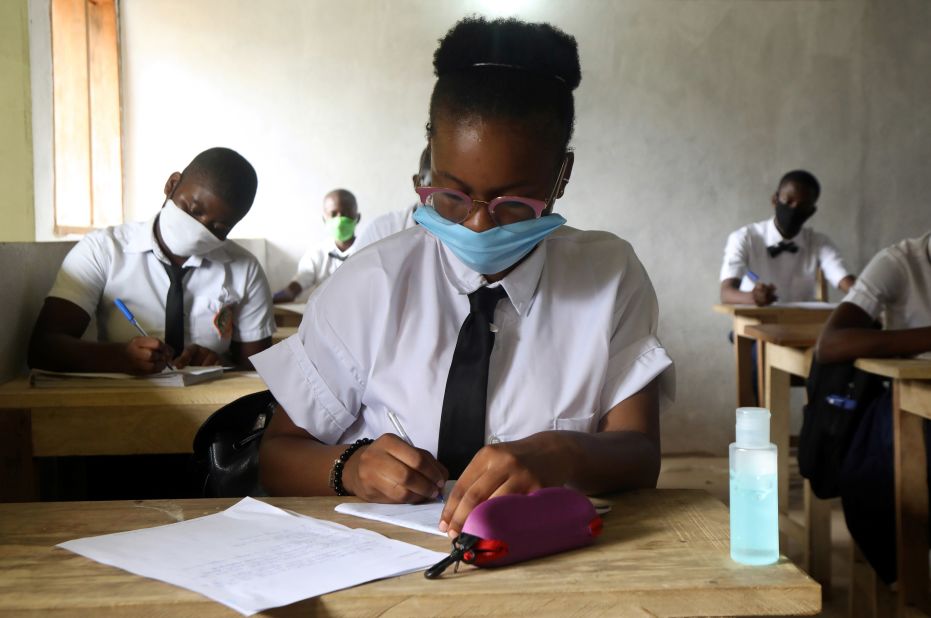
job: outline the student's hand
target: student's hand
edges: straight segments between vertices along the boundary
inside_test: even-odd
[[[287,289],[286,289],[273,293],[273,304],[288,303],[293,301],[293,297]]]
[[[479,450],[456,483],[447,499],[441,518],[440,528],[452,538],[459,534],[467,516],[480,503],[492,497],[509,494],[526,494],[544,487],[560,486],[568,482],[572,462],[563,461],[568,450],[559,447],[558,432],[542,432],[518,441],[488,445]]]
[[[156,338],[150,337],[135,337],[128,342],[124,349],[128,366],[128,373],[145,374],[156,373],[163,370],[173,355],[173,351],[168,345]]]
[[[752,291],[753,299],[757,306],[767,306],[779,299],[775,292],[776,288],[773,284],[757,283]]]
[[[343,485],[353,494],[367,501],[386,503],[412,503],[435,499],[439,494],[448,477],[448,471],[427,451],[413,447],[393,434],[384,434],[371,444],[361,448],[347,460],[343,473]]]
[[[212,350],[195,344],[189,344],[179,356],[172,361],[173,366],[177,368],[182,368],[188,366],[208,366],[220,364],[220,356]]]

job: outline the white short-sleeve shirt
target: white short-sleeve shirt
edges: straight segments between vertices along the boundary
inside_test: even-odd
[[[735,278],[742,279],[740,288],[743,292],[752,290],[755,284],[747,276],[748,269],[760,277],[760,282],[775,285],[779,302],[811,301],[817,299],[817,271],[819,267],[832,286],[837,287],[840,281],[850,274],[835,246],[826,235],[805,227],[791,240],[800,248],[797,253],[784,252],[772,258],[767,251],[768,246],[777,245],[783,238],[776,227],[773,218],[747,225],[731,233],[727,240],[719,281]]]
[[[154,239],[154,218],[146,222],[134,222],[95,231],[87,235],[67,254],[48,296],[65,299],[77,305],[96,321],[98,341],[119,342],[127,341],[140,335],[116,307],[113,301],[118,298],[123,300],[150,337],[164,338],[166,298],[170,283],[164,265],[169,262]],[[270,290],[263,270],[253,255],[232,241],[227,241],[220,247],[203,256],[190,256],[183,266],[193,267],[184,280],[185,345],[195,343],[221,354],[227,352],[231,341],[250,342],[264,339],[273,335],[274,327]]]
[[[358,239],[345,251],[341,251],[331,240],[306,252],[299,261],[297,271],[293,279],[302,287],[302,294],[309,292],[319,285],[342,265],[345,260],[357,250]]]
[[[364,228],[354,243],[354,247],[358,250],[382,239],[402,231],[417,226],[417,222],[412,218],[418,204],[414,204],[406,209],[387,213],[376,218]]]
[[[416,446],[436,453],[445,386],[460,327],[469,311],[468,294],[487,283],[483,276],[469,269],[429,232],[419,226],[389,237],[356,254],[312,296],[298,333],[250,359],[291,419],[321,441],[332,444],[396,432],[385,412],[393,411]],[[604,414],[660,376],[664,394],[673,396],[672,362],[657,337],[658,302],[649,277],[629,244],[609,233],[582,231],[563,226],[541,243],[524,261],[500,282],[509,296],[498,303],[494,316],[496,335],[490,362],[487,398],[486,443],[515,440],[549,429],[595,432]]]
[[[870,261],[843,301],[855,304],[875,320],[882,314],[884,327],[888,329],[905,329],[925,327],[931,325],[931,231],[920,237],[903,240],[877,253]]]

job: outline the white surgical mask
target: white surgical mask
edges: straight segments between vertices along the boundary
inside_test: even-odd
[[[168,199],[160,212],[158,219],[158,224],[162,240],[172,253],[180,257],[195,255],[200,256],[220,247],[225,241],[218,238],[209,231],[203,224],[176,205],[172,200]]]

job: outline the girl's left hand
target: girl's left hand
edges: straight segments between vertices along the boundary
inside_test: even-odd
[[[488,445],[479,450],[455,484],[446,501],[439,527],[452,538],[458,535],[469,513],[480,503],[492,497],[509,494],[526,494],[541,488],[564,485],[571,477],[571,451],[560,437],[560,432],[551,431],[535,434],[519,441]]]

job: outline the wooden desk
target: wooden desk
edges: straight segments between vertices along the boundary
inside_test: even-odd
[[[923,425],[924,420],[931,419],[931,360],[903,359],[861,359],[856,362],[856,368],[893,379],[893,415],[895,482],[898,607],[900,615],[910,615],[918,611],[931,614],[931,599],[929,595],[928,532],[929,515],[925,441]]]
[[[295,334],[297,334],[298,330],[298,326],[278,326],[272,338],[272,344],[274,345]]]
[[[746,328],[759,324],[799,324],[806,323],[823,324],[833,311],[834,305],[823,303],[807,303],[800,306],[788,305],[772,305],[764,307],[749,305],[716,304],[712,307],[715,312],[730,315],[733,320],[734,347],[737,385],[737,407],[758,405],[753,396],[751,365],[751,348],[753,339],[747,335]],[[763,393],[765,389],[763,378],[765,363],[762,352],[758,354],[759,393]]]
[[[373,582],[266,612],[276,616],[466,616],[609,616],[812,615],[821,610],[820,586],[783,557],[775,566],[744,567],[729,560],[728,509],[704,492],[692,490],[646,490],[617,496],[600,538],[590,547],[499,569],[477,569],[464,565],[458,574],[431,581],[419,573]],[[236,616],[234,612],[195,593],[108,567],[52,546],[64,540],[170,523],[216,512],[235,502],[229,499],[214,500],[0,504],[0,613],[129,616]],[[449,542],[442,538],[333,512],[334,505],[352,498],[270,498],[272,504],[354,527],[363,527],[434,550],[449,551]]]
[[[144,388],[31,388],[26,378],[18,378],[0,386],[0,500],[34,499],[36,483],[32,458],[46,456],[151,454],[191,452],[193,436],[204,420],[220,407],[242,396],[265,389],[264,382],[257,376],[232,373],[214,381],[181,388],[152,387]]]
[[[814,495],[807,480],[803,482],[804,510],[803,522],[799,522],[789,517],[789,501],[790,425],[791,407],[790,402],[791,376],[807,377],[810,370],[813,348],[824,324],[762,324],[747,326],[745,333],[759,341],[764,360],[764,405],[772,412],[771,437],[777,448],[779,489],[780,529],[784,537],[795,539],[803,546],[803,568],[829,591],[831,582],[831,515],[832,501],[820,500]]]
[[[273,306],[273,312],[275,320],[277,326],[282,327],[296,327],[300,325],[304,313],[305,303],[281,303]]]

